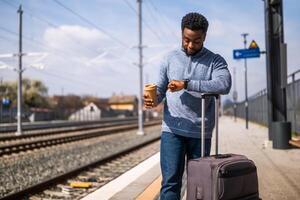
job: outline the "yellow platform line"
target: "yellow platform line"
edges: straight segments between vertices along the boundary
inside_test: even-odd
[[[147,187],[135,200],[154,200],[156,198],[160,191],[161,181],[162,181],[162,177],[161,175]]]
[[[300,141],[293,140],[289,140],[289,144],[295,147],[296,147],[300,148]]]

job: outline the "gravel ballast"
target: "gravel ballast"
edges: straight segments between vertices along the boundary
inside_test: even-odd
[[[154,126],[152,127],[145,128],[145,135],[141,136],[136,135],[136,130],[128,131],[80,141],[50,147],[14,155],[6,156],[0,158],[0,179],[1,183],[0,190],[0,198],[10,193],[16,192],[38,183],[42,181],[58,175],[108,156],[115,153],[120,152],[128,148],[160,136],[160,126]]]

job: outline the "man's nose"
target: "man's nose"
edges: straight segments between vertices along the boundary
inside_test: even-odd
[[[188,48],[191,49],[193,49],[194,46],[192,42],[189,42],[188,44]]]

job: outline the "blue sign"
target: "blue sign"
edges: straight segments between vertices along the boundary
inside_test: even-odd
[[[2,99],[2,103],[5,107],[6,106],[10,105],[11,101],[10,103],[10,99],[6,98],[4,98]]]
[[[258,48],[251,48],[247,49],[237,49],[233,50],[233,58],[236,59],[251,58],[255,58],[260,57],[260,49]]]

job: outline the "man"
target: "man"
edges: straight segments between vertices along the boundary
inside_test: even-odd
[[[161,65],[159,79],[157,83],[158,103],[165,99],[164,106],[164,113],[162,125],[161,144],[161,169],[163,177],[160,198],[162,200],[179,200],[180,196],[182,181],[182,177],[185,165],[185,156],[189,159],[199,158],[201,155],[201,142],[200,138],[201,122],[201,93],[212,93],[225,94],[229,93],[231,86],[231,76],[227,67],[226,61],[219,55],[211,52],[203,46],[205,40],[208,27],[208,21],[204,16],[198,13],[189,13],[182,18],[181,28],[182,30],[182,48],[169,53],[163,61]],[[205,155],[210,155],[211,140],[214,123],[214,99],[211,97],[206,99],[206,114],[205,119],[206,123],[205,138]],[[155,106],[153,102],[148,96],[144,96],[145,107],[149,109]]]

